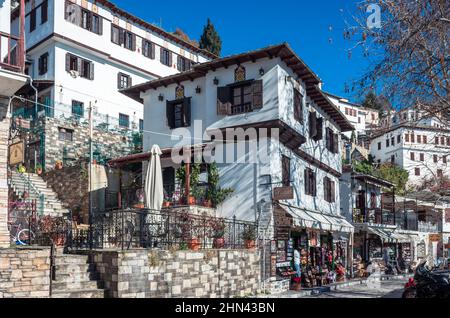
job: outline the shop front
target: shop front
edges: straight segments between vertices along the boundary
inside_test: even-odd
[[[353,232],[353,226],[339,216],[327,215],[311,211],[306,211],[292,206],[279,205],[278,209],[282,210],[290,220],[289,226],[284,226],[282,231],[279,226],[275,233],[276,240],[272,243],[273,251],[272,257],[278,280],[290,279],[294,286],[310,288],[329,284],[338,281],[345,280],[348,271]],[[296,268],[294,261],[295,250],[297,250],[300,261],[300,266]]]

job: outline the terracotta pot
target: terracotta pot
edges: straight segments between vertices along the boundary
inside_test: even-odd
[[[213,248],[218,249],[220,249],[224,247],[225,245],[225,240],[222,236],[222,238],[215,238],[213,242]]]
[[[189,247],[191,250],[198,251],[200,248],[200,243],[198,239],[194,238],[192,239],[191,239],[189,243]]]
[[[166,208],[170,207],[172,205],[171,202],[167,202],[167,201],[163,203],[163,207]]]
[[[189,196],[188,201],[188,205],[196,205],[196,200],[194,196]]]
[[[55,245],[59,247],[64,246],[66,241],[66,238],[64,234],[56,234],[53,239]]]
[[[256,244],[254,240],[246,240],[245,243],[245,247],[248,249],[254,249],[256,246]]]
[[[41,175],[43,171],[41,168],[37,168],[39,169],[36,169],[36,173],[39,175]]]
[[[203,207],[212,208],[212,201],[210,200],[204,200],[203,205],[205,206]]]
[[[137,209],[144,209],[145,207],[146,206],[142,203],[140,203],[133,206],[133,207]]]

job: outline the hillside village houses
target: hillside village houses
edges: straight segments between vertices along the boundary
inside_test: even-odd
[[[301,249],[302,281],[303,287],[315,287],[339,280],[362,276],[369,261],[397,261],[401,255],[406,271],[415,261],[427,258],[433,262],[448,255],[450,240],[450,212],[447,198],[422,190],[403,196],[395,195],[395,185],[388,181],[355,171],[351,162],[374,158],[376,164],[390,162],[410,172],[410,184],[419,188],[425,176],[448,177],[447,158],[450,135],[438,118],[421,118],[413,108],[386,116],[323,90],[321,80],[286,43],[220,58],[175,35],[139,19],[105,0],[22,0],[23,5],[6,0],[0,8],[1,55],[0,66],[0,136],[0,189],[0,246],[9,247],[11,240],[15,202],[32,201],[33,216],[55,215],[70,219],[70,234],[62,242],[74,252],[91,250],[92,256],[58,254],[63,265],[79,262],[83,264],[74,274],[80,276],[84,292],[56,278],[54,293],[60,297],[179,297],[229,297],[257,293],[266,281],[272,292],[290,289],[295,274],[292,263],[295,248]],[[160,146],[165,205],[162,211],[144,210],[142,190],[153,145]],[[17,294],[15,283],[20,285],[22,296],[51,294],[45,266],[37,291],[18,273],[11,289],[0,284],[0,296]],[[185,236],[177,230],[187,220],[197,225],[204,237]],[[87,161],[102,172],[94,178],[103,185],[93,188],[85,177]],[[221,198],[210,189],[216,167],[219,189],[226,190]],[[213,237],[206,237],[206,220],[219,227]],[[32,171],[44,168],[40,175],[15,171],[19,164]],[[210,264],[208,252],[198,252],[199,247],[218,251]],[[165,254],[158,249],[181,248],[178,254]],[[124,254],[120,257],[103,249],[121,249]],[[6,51],[2,41],[13,41],[12,50]],[[93,269],[100,281],[92,280],[86,272]],[[155,272],[154,258],[165,264]],[[57,278],[69,274],[60,269],[55,274]],[[43,263],[50,264],[53,259],[49,253]],[[10,122],[7,105],[12,104]],[[93,143],[89,145],[91,122]],[[210,192],[217,203],[211,203]]]

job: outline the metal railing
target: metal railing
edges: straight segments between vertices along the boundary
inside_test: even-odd
[[[434,223],[428,222],[419,221],[418,224],[418,230],[419,232],[438,233],[439,231],[439,225]]]
[[[158,248],[167,250],[172,248],[183,249],[210,249],[214,248],[227,249],[240,249],[246,246],[246,234],[254,235],[254,241],[256,241],[256,223],[239,221],[235,218],[231,219],[218,218],[207,215],[191,215],[187,211],[179,212],[168,210],[157,211],[144,209],[142,210],[119,210],[96,214],[90,227],[83,229],[77,229],[73,227],[68,235],[67,246],[71,249],[77,250],[84,249],[119,249],[142,248]]]
[[[20,65],[20,61],[18,53],[19,43],[19,37],[14,36],[10,34],[6,33],[0,31],[0,68],[2,68],[18,72],[21,71],[22,66]]]
[[[44,215],[45,203],[45,195],[39,191],[31,181],[29,177],[23,176],[25,175],[21,173],[17,173],[17,174],[24,183],[25,187],[29,194],[33,193],[36,198],[36,210],[38,215]]]

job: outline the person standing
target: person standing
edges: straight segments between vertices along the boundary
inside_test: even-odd
[[[296,272],[296,277],[301,278],[301,274],[300,259],[300,251],[298,248],[294,250],[294,268]]]

